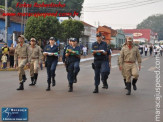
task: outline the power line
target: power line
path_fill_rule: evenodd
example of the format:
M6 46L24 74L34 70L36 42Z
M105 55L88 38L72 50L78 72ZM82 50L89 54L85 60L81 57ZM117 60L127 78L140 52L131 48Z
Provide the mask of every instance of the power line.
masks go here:
M86 12L100 12L104 11L105 12L117 10L128 9L129 8L138 7L150 4L153 4L159 2L163 2L162 0L156 0L158 1L153 2L155 1L147 3L142 4L141 2L139 6L139 4L136 5L134 4L130 6L126 5L128 6L123 6L120 8L114 7L116 8L111 9L99 10L97 10L97 9L93 11L94 10L90 11L83 11Z
M101 4L96 3L96 5L86 6L83 7L93 8L91 7L95 8L93 7L98 7L103 6L101 7L105 6L116 5L128 3L137 2L139 1L135 0L136 1L131 0L129 1L122 2L110 3L106 4L106 2L102 4ZM140 1L138 2L143 2L144 1ZM147 0L149 1L151 0ZM98 4L98 5L97 6L97 4Z
M88 9L96 9L96 10L99 9L104 9L110 7L108 8L113 8L122 7L130 5L140 4L141 2L141 4L144 3L155 2L159 0L147 0L143 1L139 2L141 1L138 2L138 1L127 2L129 3L126 2L126 4L115 3L113 7L113 4L106 5L102 6L97 6L89 8L91 7L88 7ZM86 8L87 8L87 7L86 6ZM97 8L97 7L98 7L99 8Z

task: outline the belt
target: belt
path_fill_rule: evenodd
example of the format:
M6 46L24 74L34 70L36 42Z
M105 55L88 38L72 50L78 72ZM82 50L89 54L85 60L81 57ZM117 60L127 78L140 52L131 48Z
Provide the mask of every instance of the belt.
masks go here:
M136 62L129 61L125 61L125 63L134 63Z
M28 57L18 57L18 59L26 59Z
M37 57L32 57L32 59L40 59Z

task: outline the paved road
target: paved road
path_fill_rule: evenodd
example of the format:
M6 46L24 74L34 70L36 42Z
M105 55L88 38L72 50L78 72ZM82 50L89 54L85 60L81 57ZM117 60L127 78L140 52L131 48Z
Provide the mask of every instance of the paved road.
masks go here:
M121 74L118 69L117 64L117 57L113 57L112 62L112 68L111 73L108 80L109 84L109 89L107 90L100 88L100 94L93 94L92 92L94 89L94 83L93 79L94 73L91 67L91 61L86 62L81 64L81 70L78 77L78 83L74 85L74 93L68 93L68 84L66 72L64 66L58 66L56 74L57 74L56 78L57 84L50 92L45 91L47 86L46 77L46 71L45 69L40 72L37 86L32 87L27 85L30 83L29 72L27 74L28 79L25 84L25 91L15 91L18 86L18 81L17 72L0 72L0 107L27 107L29 110L29 122L154 122L155 120L155 72L154 74L155 66L155 57L143 57L142 69L140 73L140 77L137 85L139 90L133 91L131 96L125 96L126 91L124 88L124 86ZM161 104L161 122L163 122L163 111L162 107L163 105L163 101ZM161 73L163 73L163 63L161 62ZM163 62L163 57L161 57L161 61ZM163 79L161 76L161 83ZM162 87L161 92L162 94L163 92Z

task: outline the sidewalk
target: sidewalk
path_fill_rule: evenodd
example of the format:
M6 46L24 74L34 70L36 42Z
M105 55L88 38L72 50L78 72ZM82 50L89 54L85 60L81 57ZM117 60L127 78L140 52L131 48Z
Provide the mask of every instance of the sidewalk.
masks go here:
M81 58L80 62L84 62L89 61L94 59L92 55L90 53L89 55L85 56L87 57L81 56ZM18 69L12 68L8 68L10 67L9 63L10 65L9 61L7 64L7 68L6 69L2 69L1 66L1 61L0 63L0 71L18 71ZM117 50L113 50L112 52L112 56L116 56L120 54L118 53L121 51ZM58 64L59 65L63 65L63 62L59 61ZM29 68L25 67L25 71L26 70ZM43 65L44 65L44 64L43 63Z

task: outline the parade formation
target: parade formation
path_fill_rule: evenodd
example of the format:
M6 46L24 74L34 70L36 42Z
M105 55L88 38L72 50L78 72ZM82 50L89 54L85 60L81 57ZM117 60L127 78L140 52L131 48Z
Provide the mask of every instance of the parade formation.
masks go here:
M18 38L19 43L18 44L15 49L14 58L14 67L19 69L18 70L18 74L20 86L16 89L19 90L24 90L24 83L27 79L25 73L24 67L26 66L28 67L30 72L31 82L28 86L32 86L36 85L37 80L38 76L39 66L41 65L43 58L42 58L44 55L45 59L45 64L47 71L47 82L48 86L46 90L46 91L50 91L51 89L51 83L53 87L57 84L55 79L56 75L56 70L58 62L59 52L59 48L57 44L56 43L56 38L54 37L50 37L49 42L42 51L40 46L37 45L37 43L36 39L32 37L30 40L30 44L26 44L24 35L20 35ZM138 66L140 71L141 67L141 57L139 51L137 47L133 45L133 40L131 37L127 37L125 43L122 48L120 52L120 55L117 60L118 62L119 69L122 73L122 74L127 91L126 95L130 95L131 93L131 83L133 86L133 90L137 90L136 82L137 82L139 75L138 70ZM107 81L111 70L111 50L110 48L105 41L105 38L100 32L96 34L97 41L92 44L92 54L94 58L94 60L92 64L92 68L94 71L94 84L95 88L93 92L94 93L99 93L99 88L100 80L101 80L103 85L102 89L108 89L109 86ZM80 70L81 48L78 46L78 42L76 38L70 38L67 45L64 48L62 59L63 62L65 66L67 73L68 86L69 88L68 92L73 92L73 87L74 83L77 83L77 77ZM131 80L132 76L134 78Z

